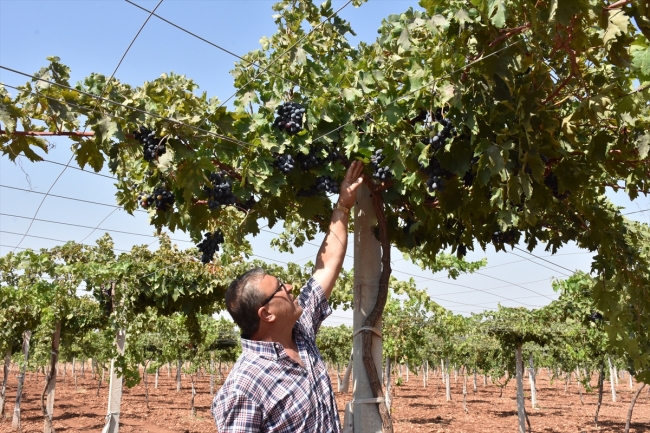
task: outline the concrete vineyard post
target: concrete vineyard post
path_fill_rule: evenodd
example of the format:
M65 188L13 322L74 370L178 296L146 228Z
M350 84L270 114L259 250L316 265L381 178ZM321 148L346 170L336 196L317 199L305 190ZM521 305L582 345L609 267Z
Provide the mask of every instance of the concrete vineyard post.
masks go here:
M115 364L116 359L112 359L110 369L110 379L106 423L101 433L118 433L119 429L120 407L122 394L123 378L119 376ZM123 355L126 336L126 330L119 330L116 336L116 343L118 355Z
M20 374L18 376L18 383L12 423L12 430L16 430L21 431L20 414L20 407L22 398L22 394L29 354L30 341L32 333L31 329L23 332L23 344L22 348L23 354L23 363L20 370Z
M181 375L182 365L182 361L180 358L177 362L177 367L176 380L177 384L176 388L176 392L180 392L181 388Z
M516 398L518 415L518 433L526 433L526 419L523 384L523 364L522 345L518 344L515 351L516 365L516 374L517 394Z
M529 356L529 379L531 390L531 399L532 407L535 408L537 407L536 383L536 381L534 366L533 356L532 352Z
M477 372L475 368L473 371L473 392L476 393L477 391Z
M615 384L616 386L616 379L615 377L616 373L615 369L612 364L611 359L612 358L608 356L607 358L609 366L610 372L610 384L612 399L613 403L617 401L616 389Z
M441 358L441 381L444 386L446 382L445 379L445 363L444 359Z
M451 392L450 387L449 361L449 360L450 359L446 358L444 360L444 364L443 373L445 380L445 389L446 401L448 402L452 400Z
M391 388L391 381L390 368L391 364L390 357L386 357L385 372L385 397L386 405L389 411L390 411L391 405L391 398L390 394Z
M423 386L425 389L427 386L427 378L426 365L426 361L423 361L421 369L422 370Z
M350 358L344 374L342 384L340 389L339 390L340 392L345 393L349 392L349 388L350 378L352 372L353 362L353 351L350 356Z
M0 390L0 419L4 419L4 410L6 399L6 387L9 374L9 368L11 360L11 347L6 351L3 369L3 379L2 386Z
M354 271L353 350L353 366L354 370L353 393L353 400L370 399L374 397L368 375L363 360L363 332L359 332L365 325L365 320L375 306L379 291L379 283L381 272L381 246L373 231L377 224L377 220L370 189L363 183L357 192L357 201L355 205L354 232ZM382 423L377 404L371 404L357 404L353 406L354 433L361 433L382 432ZM372 358L381 384L382 362L382 339L373 332L371 336L372 340ZM381 317L374 326L378 330L382 330L382 322Z
M215 352L211 351L210 358L210 396L214 395L214 370L215 366L214 359L214 353Z

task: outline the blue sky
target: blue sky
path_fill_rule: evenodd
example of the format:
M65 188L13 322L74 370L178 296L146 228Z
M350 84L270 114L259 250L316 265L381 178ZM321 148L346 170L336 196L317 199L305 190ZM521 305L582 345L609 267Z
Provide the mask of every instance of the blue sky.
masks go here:
M134 217L113 208L115 188L108 172L100 176L71 167L63 170L71 155L69 141L59 138L51 140L53 148L46 158L51 162L12 164L6 157L0 160L0 254L5 254L20 242L43 197L60 175L50 194L44 202L21 247L39 248L55 246L57 242L43 238L90 243L109 229L118 249L129 250L133 244L152 243L152 249L156 245L145 213L138 211ZM95 71L110 75L148 14L125 1L0 0L0 65L32 74L46 63L46 56L57 56L72 69L72 83ZM591 255L572 247L564 248L557 257L550 258L541 248L533 253L550 262L535 259L520 251L495 254L491 247L486 251L469 252L468 260L488 257L488 267L480 271L481 275L466 275L453 282L442 275L434 275L402 260L398 251L393 254L393 271L397 278L405 279L414 274L419 287L424 288L442 305L460 313L495 308L498 302L510 306L541 306L556 298L549 283L553 277L561 278L574 269L589 270ZM186 75L196 81L202 90L224 101L233 91L230 71L237 59L153 17L136 40L116 74L117 79L136 85L170 71ZM260 38L274 33L272 1L262 0L212 1L164 0L157 10L159 15L199 35L240 55L259 47ZM339 15L351 22L358 35L351 43L374 41L382 18L418 6L416 1L389 1L371 0L358 9L348 5ZM302 264L315 257L320 238L290 255L271 250L268 245L275 234L264 232L253 240L256 255L278 261L296 261ZM650 199L642 197L632 204L620 193L611 195L615 202L631 211L650 208ZM13 86L25 83L24 78L0 69L0 82ZM336 312L325 324L351 324L351 312ZM193 245L182 232L171 235L181 248ZM641 221L650 222L650 211L629 216ZM158 2L137 0L144 8L153 9ZM67 197L101 203L107 206L60 198ZM333 1L334 10L346 2ZM352 262L349 258L344 265L349 268Z

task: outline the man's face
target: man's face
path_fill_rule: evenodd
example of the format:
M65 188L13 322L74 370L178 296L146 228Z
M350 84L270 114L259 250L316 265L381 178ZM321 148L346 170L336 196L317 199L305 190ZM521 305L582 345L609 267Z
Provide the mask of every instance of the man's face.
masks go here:
M265 307L271 313L277 316L278 320L283 322L286 321L296 322L302 313L303 309L298 303L297 298L294 298L292 291L293 286L289 284L281 282L278 278L271 275L265 275L258 284L258 288L264 295L263 304L259 307Z

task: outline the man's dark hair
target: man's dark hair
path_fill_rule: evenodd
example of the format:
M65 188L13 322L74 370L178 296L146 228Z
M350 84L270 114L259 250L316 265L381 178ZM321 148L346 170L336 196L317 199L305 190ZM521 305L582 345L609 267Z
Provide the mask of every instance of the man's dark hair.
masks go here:
M250 270L245 273L232 282L226 292L225 299L226 307L234 321L240 327L242 338L250 339L256 333L259 328L260 320L257 312L264 300L265 295L262 291L258 289L258 284L266 274L265 270L259 267Z

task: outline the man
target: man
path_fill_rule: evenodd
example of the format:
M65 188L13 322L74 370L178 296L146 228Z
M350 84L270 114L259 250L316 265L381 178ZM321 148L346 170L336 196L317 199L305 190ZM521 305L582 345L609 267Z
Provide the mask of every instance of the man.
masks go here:
M341 185L339 198L327 233L318 253L313 275L296 299L291 295L292 286L258 268L245 273L230 285L225 298L227 309L242 332L242 354L212 402L212 412L219 432L277 432L281 433L314 432L340 432L340 423L333 391L326 368L316 345L316 334L321 323L332 312L327 302L342 267L347 247L348 214L356 199L357 190L361 183L362 164L357 161L350 166Z

